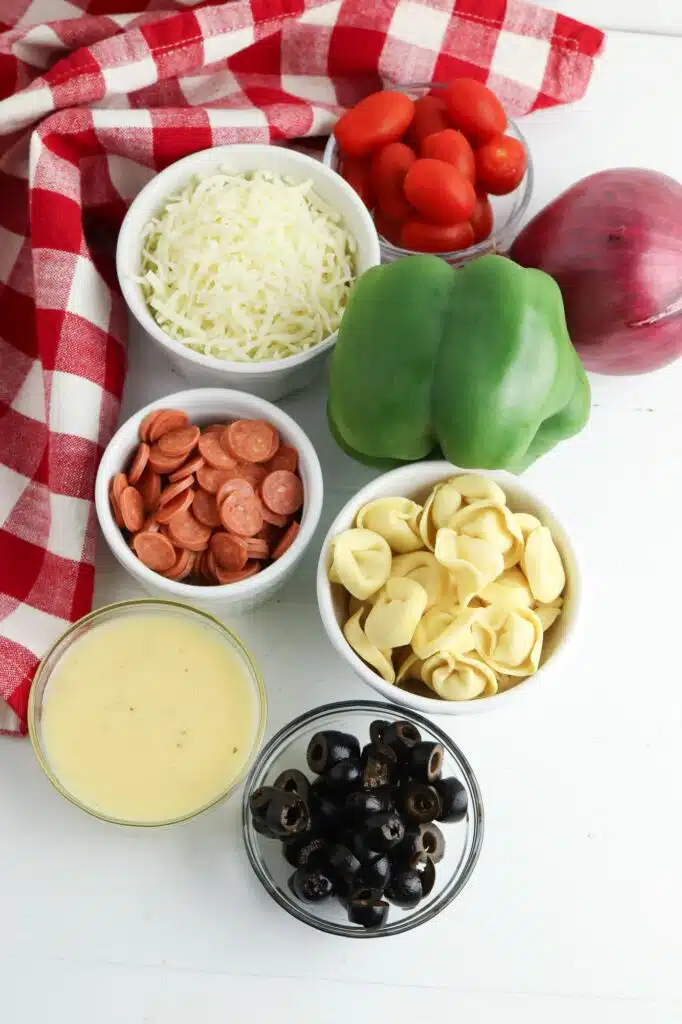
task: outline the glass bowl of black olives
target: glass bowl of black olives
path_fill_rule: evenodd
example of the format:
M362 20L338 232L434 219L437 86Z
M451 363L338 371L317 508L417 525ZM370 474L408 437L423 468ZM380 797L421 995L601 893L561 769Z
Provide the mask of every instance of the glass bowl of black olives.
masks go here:
M443 731L417 713L401 709L397 718L389 705L368 701L349 701L325 705L293 720L264 747L251 771L245 787L242 812L245 846L249 860L261 884L278 904L302 922L334 935L361 938L400 934L431 920L454 900L469 879L479 855L483 837L483 809L479 785L465 756Z

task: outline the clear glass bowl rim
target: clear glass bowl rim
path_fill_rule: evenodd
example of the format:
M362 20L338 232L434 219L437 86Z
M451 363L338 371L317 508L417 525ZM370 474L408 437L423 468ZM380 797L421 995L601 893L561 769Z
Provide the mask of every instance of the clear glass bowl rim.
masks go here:
M407 932L433 919L457 897L471 877L481 851L484 832L484 812L480 786L469 762L458 746L440 727L418 712L377 701L353 700L329 703L303 713L279 730L260 751L246 779L242 802L242 830L247 857L256 876L269 895L285 910L300 921L326 933L345 938L369 939L387 937ZM418 910L406 918L377 930L357 928L352 930L349 926L319 919L315 914L273 885L262 867L257 842L253 841L249 820L248 799L256 781L271 758L299 732L322 718L354 712L365 712L382 717L394 715L430 731L444 746L448 754L455 760L475 799L469 810L472 832L471 847L465 860L459 862L458 869L435 900L422 910Z
M526 175L518 188L523 190L520 196L518 204L496 234L514 234L527 210L532 196L534 184L534 169L531 153L526 139L517 122L508 115L508 126L511 126L525 149L527 160ZM446 260L451 259L459 263L485 255L486 253L498 251L494 232L490 237L468 248L447 252L432 253ZM387 87L397 91L406 92L448 88L447 83L435 82L420 82L408 84L401 83ZM377 231L381 248L393 259L415 255L415 251L404 249L395 245ZM323 163L333 169L337 148L332 129L326 144L323 155Z
M178 601L150 598L140 598L111 603L95 609L70 625L54 642L42 658L37 669L30 689L27 717L29 736L34 753L42 770L55 789L68 801L91 816L103 821L129 828L157 828L184 823L218 805L228 798L245 778L258 755L262 742L267 720L267 694L262 677L252 653L237 634L209 612ZM42 674L46 672L49 661L78 630L110 614L133 608L163 609L168 608L176 612L198 616L229 637L231 642L241 650L249 667L251 684L258 697L258 723L253 739L251 750L240 773L231 780L228 788L207 804L180 817L158 821L133 821L115 818L99 812L82 802L65 788L52 769L40 739L37 718L39 706L37 695Z

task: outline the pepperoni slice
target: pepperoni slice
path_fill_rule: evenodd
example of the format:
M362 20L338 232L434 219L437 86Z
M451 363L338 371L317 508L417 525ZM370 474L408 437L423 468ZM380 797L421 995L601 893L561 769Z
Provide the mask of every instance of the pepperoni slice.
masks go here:
M156 472L164 474L168 474L179 468L185 460L185 456L173 457L164 454L160 449L158 443L151 445L148 462L148 466Z
M112 491L110 491L110 501L112 513L115 523L121 529L125 528L119 502L116 500Z
M159 439L158 444L159 450L164 454L170 457L177 457L181 456L185 458L190 454L196 445L200 435L200 431L198 427L189 424L188 426L177 428L166 433Z
M120 506L120 501L122 492L129 484L129 480L125 473L119 471L112 479L110 487L110 495Z
M273 457L267 462L267 468L269 472L273 472L277 470L287 470L295 474L298 467L298 453L296 448L288 444L282 443Z
M232 477L233 473L232 469L224 470L220 470L205 464L196 473L197 481L202 489L212 494L216 493L224 482Z
M149 445L142 441L136 451L130 466L128 476L130 485L135 485L138 481L149 459L150 449Z
M186 477L194 474L205 465L205 461L201 456L197 455L192 457L182 464L180 468L171 473L169 477L169 482L176 482Z
M164 505L175 497L175 496L192 487L193 481L193 477L186 477L181 480L167 485L162 491L158 503L160 507Z
M251 495L255 493L253 488L248 481L239 477L232 477L221 484L216 496L216 504L218 508L220 507L227 496L236 491L242 491Z
M142 496L145 510L148 512L154 512L157 507L161 491L161 476L151 468L148 464L145 468L137 484L137 488Z
M281 515L290 515L296 512L303 503L303 489L301 481L297 475L287 470L276 470L268 475L261 486L261 495L264 503L271 511Z
M195 496L195 492L191 487L185 489L171 497L167 502L157 508L154 518L158 524L168 525L173 517L187 510L192 506ZM172 487L176 485L169 485Z
M246 539L245 543L249 558L264 560L269 557L269 544L265 539L257 537L253 537Z
M178 581L183 579L189 575L194 567L196 555L187 549L182 549L178 554L177 558L173 565L163 574L169 579Z
M120 509L125 528L134 533L140 530L145 520L144 507L142 496L138 490L132 486L128 486L121 492L120 499Z
M155 443L165 434L188 425L190 419L184 411L171 409L166 409L161 411L159 416L154 420L148 430L148 439L150 443Z
M293 521L273 551L271 556L273 560L279 559L291 546L298 535L300 529L300 525L297 521Z
M133 549L142 563L153 571L162 573L168 571L176 562L176 553L169 539L162 534L144 531L136 534L132 542Z
M215 557L210 549L204 553L205 570L207 577L211 582L215 581L216 577L217 564L216 563Z
M226 452L222 446L220 437L215 433L204 433L199 437L198 444L198 448L199 452L208 464L216 469L220 469L225 470L234 468L236 464L235 460Z
M287 526L289 522L289 516L272 512L261 500L260 507L261 515L265 523L267 523L274 527L281 529Z
M256 561L250 561L241 571L227 571L222 569L216 565L216 578L221 585L235 583L248 578L259 572L261 568L260 562Z
M215 423L209 425L202 428L202 434L216 434L220 437L229 424L225 423Z
M220 506L220 517L223 525L227 531L243 537L254 536L261 528L263 524L263 518L260 511L260 502L257 496L248 494L245 490L236 490L226 498Z
M192 551L202 551L207 547L211 534L211 528L199 522L189 509L173 516L168 525L168 532L170 540L179 547L188 549Z
M248 559L248 553L247 542L242 538L222 531L213 534L210 543L210 550L214 557L216 566L224 570L233 571L238 571L244 568Z
M238 463L236 474L241 478L249 482L256 492L260 487L267 475L267 471L264 465L252 463L242 463Z
M221 521L215 496L204 490L197 490L193 497L192 511L196 518L203 524L212 528L220 525Z
M169 410L155 409L146 415L140 423L138 429L138 435L141 442L149 443L150 439L150 430L153 423L160 417L162 413Z
M221 443L237 460L250 463L258 463L267 461L274 456L280 444L278 432L272 425L263 420L253 420L241 419L233 422L221 437Z

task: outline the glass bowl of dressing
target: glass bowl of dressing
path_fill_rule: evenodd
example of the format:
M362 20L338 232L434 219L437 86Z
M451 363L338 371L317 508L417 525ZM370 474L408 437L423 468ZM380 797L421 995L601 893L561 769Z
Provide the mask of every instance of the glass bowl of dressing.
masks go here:
M263 681L250 653L234 633L208 613L175 602L159 600L134 600L102 607L76 622L59 638L40 663L31 690L28 713L29 734L38 762L56 789L73 804L101 819L121 825L151 827L183 822L227 799L244 777L261 746L266 720L266 695Z

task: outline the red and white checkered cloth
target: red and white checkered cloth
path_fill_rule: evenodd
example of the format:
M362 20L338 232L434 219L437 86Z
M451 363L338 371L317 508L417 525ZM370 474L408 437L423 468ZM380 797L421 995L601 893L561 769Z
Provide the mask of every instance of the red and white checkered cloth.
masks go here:
M101 241L113 235L130 200L155 171L196 150L231 142L264 142L327 134L340 111L381 85L471 76L487 81L514 115L582 97L603 42L603 33L560 15L514 0L248 0L212 6L164 0L2 0L0 14L0 691L18 718L0 722L5 731L24 732L28 692L38 659L65 627L90 609L94 581L95 519L92 493L98 459L116 425L125 370L126 315L116 287L111 247Z

